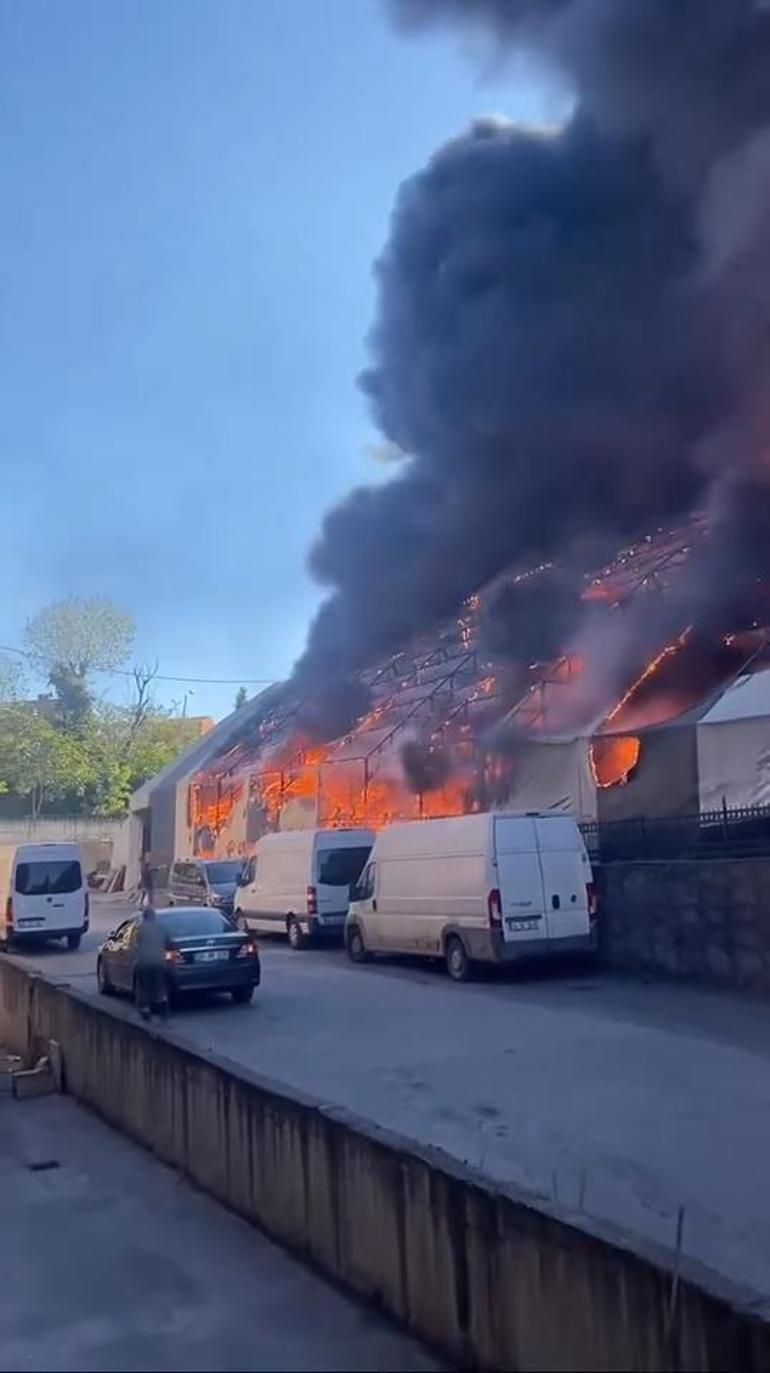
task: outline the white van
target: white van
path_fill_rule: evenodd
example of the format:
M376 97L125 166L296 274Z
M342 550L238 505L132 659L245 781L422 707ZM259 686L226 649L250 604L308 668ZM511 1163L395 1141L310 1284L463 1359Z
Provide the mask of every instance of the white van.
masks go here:
M76 843L63 843L7 845L0 847L0 948L6 948L15 939L65 939L70 949L76 949L89 926L89 900L80 846Z
M235 912L240 924L253 931L286 931L291 947L298 949L315 936L343 933L351 888L356 884L369 857L375 836L369 829L356 828L345 830L298 830L267 834L258 841L255 855L247 861L235 898Z
M546 813L511 813L499 812L391 825L379 832L369 862L352 897L346 927L346 943L351 959L361 961L370 953L402 953L444 958L450 975L457 981L467 978L472 961L502 963L526 956L596 949L596 903L590 863L577 823L569 816Z

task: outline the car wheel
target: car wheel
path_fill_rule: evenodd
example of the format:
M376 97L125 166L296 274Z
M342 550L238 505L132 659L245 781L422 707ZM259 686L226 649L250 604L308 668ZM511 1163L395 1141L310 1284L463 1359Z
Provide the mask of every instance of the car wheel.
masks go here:
M71 950L76 950L80 947L82 936L81 932L71 933L66 936L67 947Z
M99 992L103 995L111 995L114 990L108 975L102 957L97 960L97 984Z
M358 925L351 925L346 932L346 945L348 954L351 960L355 963L362 963L366 961L367 957L367 953L362 933Z
M299 923L295 916L291 916L288 920L287 925L287 936L290 947L294 950L300 950L304 948L306 944L306 940Z
M231 989L231 996L235 1004L247 1004L252 1000L254 989L253 985L249 985L241 986Z
M457 982L462 982L468 979L470 972L470 962L464 944L458 936L453 935L446 941L445 950L445 959L447 971L450 977Z

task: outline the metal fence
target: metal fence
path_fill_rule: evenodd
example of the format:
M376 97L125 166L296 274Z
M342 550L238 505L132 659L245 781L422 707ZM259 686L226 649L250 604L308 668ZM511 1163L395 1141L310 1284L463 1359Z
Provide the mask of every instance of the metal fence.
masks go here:
M625 820L587 823L580 826L590 855L595 860L604 862L704 857L734 857L760 855L770 855L770 805L705 812L698 815L655 818L641 816Z

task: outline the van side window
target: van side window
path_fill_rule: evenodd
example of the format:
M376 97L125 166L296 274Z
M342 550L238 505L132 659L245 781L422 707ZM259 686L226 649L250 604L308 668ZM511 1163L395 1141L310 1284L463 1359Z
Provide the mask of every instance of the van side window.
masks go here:
M366 867L359 881L358 888L359 896L361 900L368 900L374 895L375 883L375 863L369 863Z
M318 881L320 885L343 887L348 887L357 883L371 851L371 845L365 846L323 850L318 857Z

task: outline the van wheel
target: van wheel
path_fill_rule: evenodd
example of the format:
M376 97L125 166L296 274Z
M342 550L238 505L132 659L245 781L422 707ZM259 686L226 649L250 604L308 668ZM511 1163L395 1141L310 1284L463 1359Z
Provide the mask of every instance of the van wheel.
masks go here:
M366 961L368 956L364 942L362 933L358 925L353 925L346 931L346 946L349 957L355 963L362 963Z
M470 973L470 962L462 940L457 936L453 935L448 938L445 947L445 957L447 972L452 979L458 982L462 982L468 980Z
M80 947L82 935L79 931L74 933L69 933L66 937L67 946L71 950L76 950Z
M292 916L288 918L287 927L287 936L290 947L295 951L303 949L306 945L306 940L299 923L296 917Z

